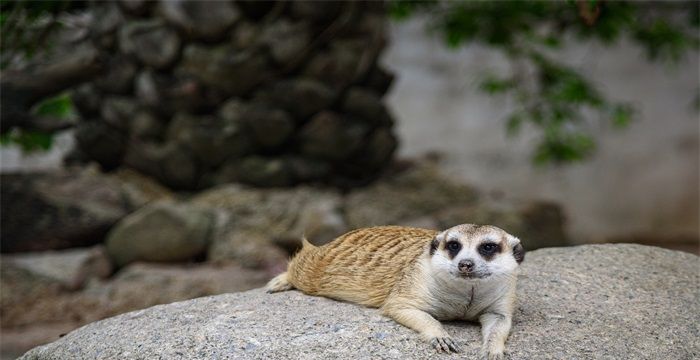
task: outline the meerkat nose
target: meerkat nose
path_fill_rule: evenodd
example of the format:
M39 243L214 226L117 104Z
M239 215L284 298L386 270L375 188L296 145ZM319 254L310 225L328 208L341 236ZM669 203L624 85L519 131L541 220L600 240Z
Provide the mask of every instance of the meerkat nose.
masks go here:
M458 269L463 272L471 272L474 268L475 265L473 261L468 259L462 259L458 264Z

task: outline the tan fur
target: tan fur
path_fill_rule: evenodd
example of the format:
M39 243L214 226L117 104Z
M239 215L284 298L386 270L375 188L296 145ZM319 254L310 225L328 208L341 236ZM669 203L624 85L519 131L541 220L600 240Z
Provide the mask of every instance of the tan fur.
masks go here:
M384 226L354 230L339 237L330 243L317 247L304 239L302 248L289 263L287 271L271 280L268 286L269 293L296 288L310 295L321 296L381 308L383 314L417 331L440 352L458 351L458 347L443 328L439 320L466 319L481 321L484 345L483 356L489 359L502 358L504 344L509 332L515 296L515 275L509 270L516 265L512 256L512 247L520 241L498 228L465 224L441 232L430 230L397 226ZM466 280L452 276L453 265L450 261L459 259L447 259L445 245L449 239L459 239L470 259L474 258L474 250L485 239L501 245L503 251L497 261L508 269L486 279ZM431 254L432 240L440 246Z
M330 243L317 247L305 241L301 250L291 261L288 267L288 281L296 288L308 294L327 297L356 303L373 307L380 307L394 287L387 284L396 284L410 267L424 251L438 231L392 226L360 229L347 233Z

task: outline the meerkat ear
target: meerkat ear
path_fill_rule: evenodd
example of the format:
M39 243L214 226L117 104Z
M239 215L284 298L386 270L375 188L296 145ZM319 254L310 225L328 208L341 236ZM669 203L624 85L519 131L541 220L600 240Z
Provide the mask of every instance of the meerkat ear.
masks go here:
M524 248L521 243L519 239L515 237L510 237L512 238L508 240L512 248L513 255L517 263L520 264L524 260L525 252Z

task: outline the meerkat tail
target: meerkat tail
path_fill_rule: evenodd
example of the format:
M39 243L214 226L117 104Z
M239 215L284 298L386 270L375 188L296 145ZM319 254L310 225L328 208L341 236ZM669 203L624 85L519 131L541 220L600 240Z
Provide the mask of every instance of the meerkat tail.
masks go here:
M294 288L292 284L288 280L288 272L284 272L270 280L267 284L266 287L267 292L270 293L280 292L290 290Z
M287 271L271 279L266 286L267 292L270 293L285 291L293 289L296 287L293 283L293 278L299 275L300 272L305 270L304 268L299 266L300 262L303 264L310 254L317 248L304 237L302 239L302 247L298 253L293 258L288 265Z

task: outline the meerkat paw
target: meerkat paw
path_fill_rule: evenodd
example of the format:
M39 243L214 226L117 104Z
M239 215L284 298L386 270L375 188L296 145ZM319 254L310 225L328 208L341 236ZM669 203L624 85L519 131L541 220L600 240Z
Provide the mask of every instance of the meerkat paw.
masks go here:
M290 290L294 287L288 280L287 271L270 280L266 285L266 289L268 293L272 293Z
M440 353L448 353L453 352L458 353L461 351L460 347L456 344L452 338L448 337L436 337L430 340L431 345Z
M504 360L505 356L503 352L499 352L484 350L483 349L480 353L480 359L483 360Z

